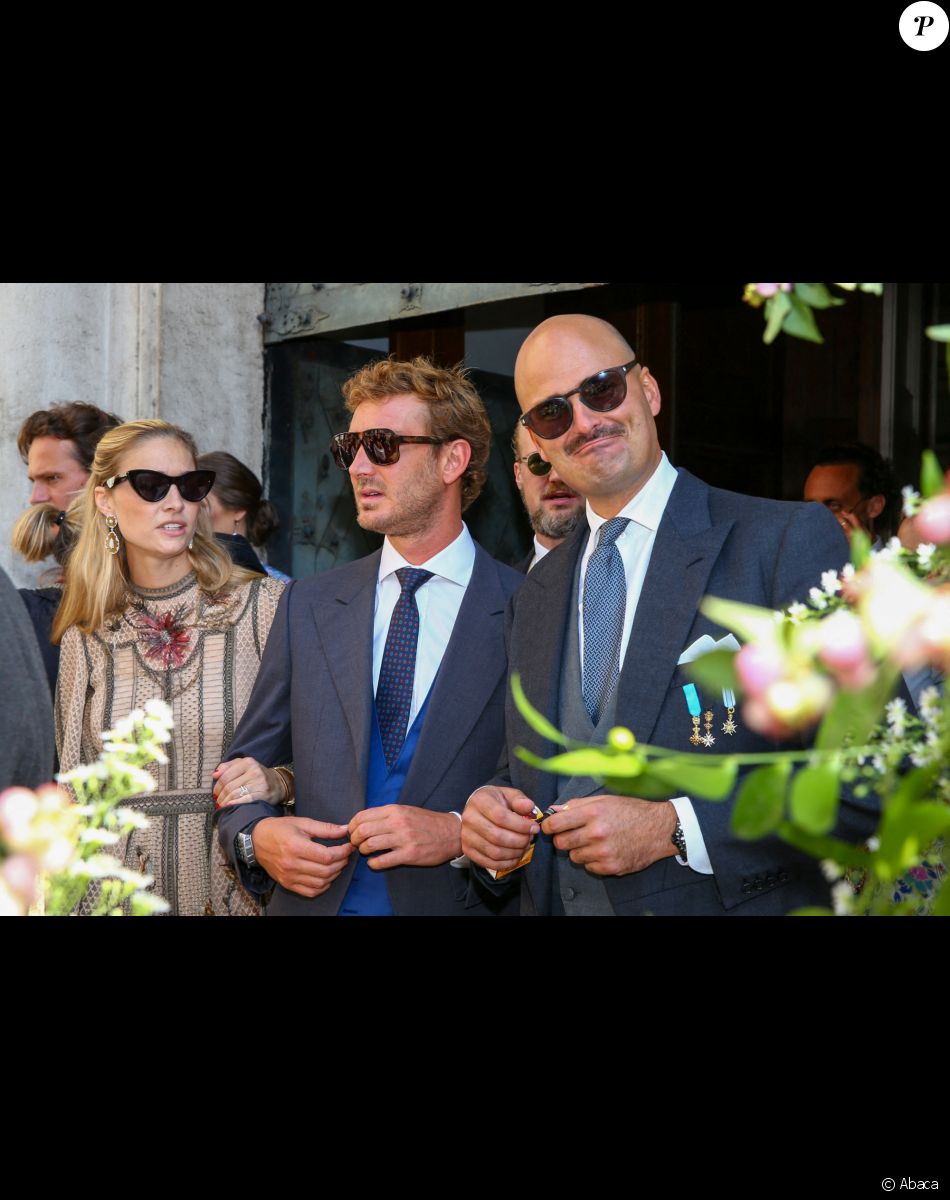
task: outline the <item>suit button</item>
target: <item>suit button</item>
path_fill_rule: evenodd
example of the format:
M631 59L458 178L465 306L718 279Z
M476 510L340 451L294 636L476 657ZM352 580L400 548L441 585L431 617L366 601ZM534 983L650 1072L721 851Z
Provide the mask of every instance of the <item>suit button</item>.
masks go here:
M758 876L753 882L753 887L755 891L762 890L764 885L762 879Z
M577 892L573 887L567 887L562 894L562 899L568 901L572 901L576 898Z
M779 881L783 883L789 881L790 877L788 871L781 871L778 877Z
M747 880L742 884L741 891L744 894L748 894L752 890L752 886Z

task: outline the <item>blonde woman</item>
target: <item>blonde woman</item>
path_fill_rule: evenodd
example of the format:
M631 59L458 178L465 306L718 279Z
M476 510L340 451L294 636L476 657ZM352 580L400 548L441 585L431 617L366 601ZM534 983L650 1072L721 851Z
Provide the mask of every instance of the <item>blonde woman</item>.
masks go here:
M149 818L148 830L133 832L116 851L126 864L154 876L156 888L177 915L256 915L260 909L225 865L212 833L212 772L223 758L249 697L283 584L237 567L212 535L202 503L213 485L214 472L196 470L197 449L190 434L159 419L123 423L100 440L83 497L79 538L68 560L63 597L53 627L53 640L62 644L55 708L56 741L62 770L93 761L102 748L101 732L153 696L163 698L174 711L174 732L166 764L152 764L158 790L131 802ZM266 768L241 759L244 798L266 798L277 804L290 795L290 772Z

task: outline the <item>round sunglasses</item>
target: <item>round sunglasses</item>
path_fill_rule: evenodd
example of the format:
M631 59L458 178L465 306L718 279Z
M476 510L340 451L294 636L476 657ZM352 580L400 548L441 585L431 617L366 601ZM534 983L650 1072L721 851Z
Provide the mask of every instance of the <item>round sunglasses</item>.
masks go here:
M339 469L345 471L349 469L357 454L361 445L371 463L381 466L394 464L400 460L400 444L423 444L440 445L452 439L441 439L429 436L415 435L400 435L389 429L382 428L356 432L337 433L333 436L330 447L335 463Z
M516 457L516 462L524 463L529 471L536 476L543 476L550 472L551 467L551 463L543 459L537 451L525 456Z
M577 394L586 407L596 412L603 413L614 410L622 404L627 394L627 373L637 363L635 359L624 365L603 370L582 381L580 385L563 395L552 396L531 408L520 419L521 423L539 437L550 440L559 437L569 429L573 421L573 409L568 397Z
M111 477L105 481L105 486L111 489L118 484L127 480L138 496L147 502L154 503L165 498L173 484L177 486L181 499L190 502L198 502L204 499L210 491L215 479L215 472L211 470L194 470L173 478L163 473L146 469L132 469L124 475Z

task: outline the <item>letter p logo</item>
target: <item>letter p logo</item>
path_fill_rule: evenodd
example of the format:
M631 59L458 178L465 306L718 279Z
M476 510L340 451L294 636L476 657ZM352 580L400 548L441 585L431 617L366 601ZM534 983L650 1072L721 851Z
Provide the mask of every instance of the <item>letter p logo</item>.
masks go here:
M950 19L945 11L940 5L929 0L915 0L902 13L899 22L899 32L904 43L914 50L925 51L936 49L942 45L950 32Z

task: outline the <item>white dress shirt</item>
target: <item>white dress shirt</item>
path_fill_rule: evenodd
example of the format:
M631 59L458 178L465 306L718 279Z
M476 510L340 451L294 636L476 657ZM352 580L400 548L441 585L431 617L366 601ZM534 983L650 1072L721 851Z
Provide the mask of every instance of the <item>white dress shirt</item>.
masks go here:
M529 572L549 552L549 548L542 545L539 541L536 534L533 539L534 549L534 555L528 568Z
M401 586L395 572L402 567L414 567L432 572L432 578L424 582L415 592L419 623L413 691L407 728L411 727L431 688L452 633L474 566L476 553L473 539L463 521L461 532L453 542L425 563L409 564L395 549L387 536L382 549L376 591L373 633L373 693L376 693L389 626L393 611L401 593Z
M652 554L656 533L678 475L663 452L660 462L650 478L637 494L616 516L628 518L630 522L615 543L623 563L627 590L623 630L620 651L620 663L623 664L643 584ZM700 828L690 800L685 797L678 797L671 800L681 824L687 848L688 864L677 854L677 861L702 874L713 873ZM597 545L598 531L607 519L596 514L587 502L587 517L591 532L581 563L577 605L582 679L584 655L583 597L587 565Z

